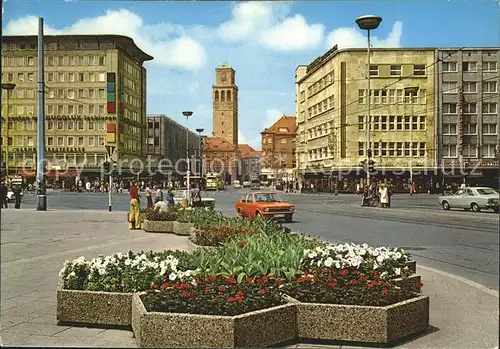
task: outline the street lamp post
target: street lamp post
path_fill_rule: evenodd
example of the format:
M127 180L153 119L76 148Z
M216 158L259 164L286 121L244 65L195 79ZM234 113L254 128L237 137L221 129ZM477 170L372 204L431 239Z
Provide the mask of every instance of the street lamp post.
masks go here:
M413 128L414 110L413 101L417 94L419 89L419 87L406 87L404 88L405 92L405 95L409 95L411 107L410 124L410 161L410 187L409 191L411 196L413 192Z
M202 137L201 133L205 130L202 128L197 128L196 131L198 132L199 136L199 158L200 162L199 169L199 174L201 178L203 175L203 155L201 150L202 148L201 143L202 145Z
M186 125L186 150L187 170L187 180L186 178L187 190L189 196L190 184L190 167L189 148L189 129ZM182 113L186 118L188 121L188 118L194 113L191 111L183 111Z
M8 145L9 137L9 99L11 91L15 89L16 85L17 84L11 83L2 83L1 86L2 90L6 90L6 119L5 134L6 138L5 155L5 166L6 174L8 177L9 161L9 143Z
M367 15L359 17L355 20L361 30L367 30L367 44L368 42L367 51L367 112L366 129L367 151L366 176L368 187L370 184L370 175L369 166L372 154L371 147L370 130L371 132L371 114L370 116L371 108L371 89L370 66L371 55L370 30L377 29L382 21L382 17L371 15Z

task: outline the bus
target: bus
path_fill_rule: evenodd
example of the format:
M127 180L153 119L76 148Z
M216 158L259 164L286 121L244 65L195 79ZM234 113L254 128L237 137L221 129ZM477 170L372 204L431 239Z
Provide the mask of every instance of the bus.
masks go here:
M221 175L217 173L207 173L206 176L206 190L220 190L224 189L224 184L222 180Z

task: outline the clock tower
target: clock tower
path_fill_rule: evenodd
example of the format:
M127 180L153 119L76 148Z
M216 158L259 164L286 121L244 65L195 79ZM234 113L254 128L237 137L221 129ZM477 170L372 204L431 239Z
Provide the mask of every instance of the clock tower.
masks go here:
M226 62L215 69L216 75L216 81L212 88L213 90L213 133L219 138L225 139L236 147L238 147L238 88L235 84L235 70Z

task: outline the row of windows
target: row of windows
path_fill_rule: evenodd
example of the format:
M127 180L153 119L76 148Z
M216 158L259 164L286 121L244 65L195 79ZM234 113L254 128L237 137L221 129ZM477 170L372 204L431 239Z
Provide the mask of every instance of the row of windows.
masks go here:
M319 79L310 86L308 87L307 92L308 98L327 87L328 86L334 83L335 79L334 69ZM305 91L301 91L301 102L305 100Z
M426 157L426 142L372 142L373 156L375 157L398 156L415 156ZM358 156L365 156L366 148L366 142L358 142Z
M413 75L416 76L425 76L426 74L426 68L425 64L420 64L416 65L413 65ZM393 76L402 76L402 65L390 65L390 75ZM379 65L370 65L370 70L369 72L370 76L374 77L378 77L379 75Z
M58 154L51 154L46 157L46 162L48 167L56 166L60 166L60 164L65 163L70 167L88 165L100 166L106 161L107 155L100 153L102 154L66 154L65 157ZM29 164L33 165L37 162L34 154L33 157L26 156L26 154L21 154L9 154L8 162L11 164L15 164L20 166L24 165L25 166Z
M466 158L476 158L479 156L478 152L479 148L478 145L464 144L462 147L462 156ZM458 158L458 147L455 143L450 145L443 145L441 149L441 153L443 157L448 158ZM481 157L486 158L495 158L495 145L491 144L481 146Z
M458 83L455 81L442 82L442 92L446 94L453 94L458 92ZM497 93L497 81L482 81L482 93ZM464 81L462 85L462 91L465 93L477 93L477 84L480 82Z
M482 72L497 72L497 61L482 61ZM467 61L462 63L462 72L477 72L477 66L478 66L476 61ZM448 62L442 62L442 72L457 72L458 64L457 62L450 61Z
M391 131L412 130L418 130L422 131L426 130L426 116L423 115L419 116L400 116L402 115L395 116L393 115L389 116L385 115L379 116L371 116L371 123L373 126L373 130ZM358 130L365 130L365 125L367 118L366 116L358 116Z
M135 66L136 65L131 64L125 60L124 63L124 70L129 74L137 79L139 79L141 75L141 73L140 69Z
M308 129L308 138L309 140L320 137L331 133L332 129L332 123L328 122L319 125L313 128Z
M456 123L446 123L442 125L442 135L457 135L458 127ZM497 123L482 123L482 135L497 135ZM477 124L474 124L465 124L463 130L464 135L477 135Z
M334 96L331 96L321 101L309 108L308 109L308 117L313 117L326 111L334 109Z
M497 114L497 103L490 103L482 102L482 114ZM444 103L442 109L442 114L457 114L457 103ZM463 105L462 112L465 114L477 114L477 103L464 103Z
M78 56L46 56L44 62L46 66L106 66L106 57L103 55L80 55ZM19 67L32 66L34 67L37 63L37 56L22 56L20 57L2 57L2 65L5 67Z
M86 114L95 115L97 114L102 115L106 113L106 109L104 104L96 105L88 104L90 105L72 105L74 104L56 105L50 104L46 106L46 113L49 115L82 115ZM13 116L16 115L22 116L23 115L34 115L35 109L35 105L9 105L9 110L8 114Z
M320 147L322 148L312 149L314 150L309 150L309 160L318 160L328 158L333 155L330 151L328 147Z
M106 72L45 72L45 81L52 83L68 82L72 83L73 82L77 83L84 82L106 82ZM31 72L19 72L17 73L8 73L4 74L6 82L19 84L26 83L35 83L35 73Z
M411 104L426 104L427 100L426 95L426 89L419 89L418 95L414 96L406 95L404 89L375 89L371 91L371 104L394 104L398 103ZM358 92L359 97L358 100L358 104L366 104L367 89L359 89Z
M226 90L228 91L222 90L217 90L216 89L214 99L215 97L215 102L222 101L232 102L231 101L231 90Z

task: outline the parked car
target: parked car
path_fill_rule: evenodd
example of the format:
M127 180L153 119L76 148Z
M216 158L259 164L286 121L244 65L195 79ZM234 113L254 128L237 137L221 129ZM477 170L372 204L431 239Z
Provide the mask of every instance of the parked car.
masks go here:
M253 190L260 190L260 181L256 180L252 181L251 184L250 189Z
M243 187L245 188L249 188L251 185L252 184L251 181L243 181Z
M7 193L7 198L8 202L14 202L15 200L14 192L10 189L9 189ZM24 194L24 190L22 190L20 194L22 200Z
M438 197L438 202L444 210L449 210L453 208L456 208L478 212L484 209L488 210L490 209L497 213L499 212L499 193L494 190L494 189L486 187L468 187L460 189L456 194Z
M188 191L186 190L180 190L175 193L174 198L174 203L180 205L183 197L186 196L189 198ZM215 206L215 200L214 198L206 197L202 197L202 207L213 209Z
M251 219L258 217L262 217L274 219L283 219L287 222L292 222L295 211L295 207L292 205L283 201L279 195L275 192L269 191L260 191L258 192L251 192L242 197L240 201L236 202L235 207L237 213L242 217L248 217Z
M234 189L238 189L242 187L240 182L239 180L235 180L232 185Z

